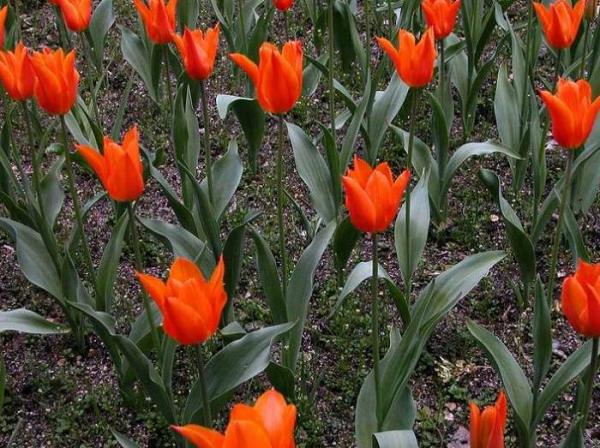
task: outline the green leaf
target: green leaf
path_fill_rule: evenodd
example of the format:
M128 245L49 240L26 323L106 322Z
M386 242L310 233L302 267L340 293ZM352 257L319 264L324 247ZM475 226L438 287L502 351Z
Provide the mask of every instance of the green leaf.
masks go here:
M583 436L584 429L582 426L583 421L581 417L577 417L572 423L569 431L561 443L560 448L584 448L585 444L584 435Z
M252 236L255 244L256 252L256 260L257 268L264 293L271 312L273 321L275 324L288 322L287 311L280 278L277 268L276 261L268 244L255 228L251 228Z
M426 244L430 222L430 210L428 196L428 191L429 173L424 173L411 195L410 226L410 233L408 242L406 238L406 202L404 203L397 216L394 231L396 255L397 255L400 267L400 271L405 282L412 277L421 259Z
M48 321L38 314L23 308L9 311L0 311L0 333L7 331L15 331L23 333L38 334L46 335L51 334L64 334L70 332L69 328L63 325Z
M107 35L115 20L113 9L113 0L102 0L96 8L91 18L89 29L89 35L93 43L93 49L97 67L101 67L104 47Z
M527 437L529 433L529 426L532 414L533 398L529 381L525 374L505 345L493 334L473 321L468 321L467 327L473 336L482 346L489 355L494 363L501 377L508 396L515 410L520 430L523 432L523 436Z
M349 217L346 217L338 224L333 238L332 248L335 259L335 266L338 271L346 269L348 262L353 251L362 234L361 232L357 230L351 222Z
M230 95L217 95L217 108L219 115L222 120L226 118L228 110L231 108L236 116L244 133L248 146L248 157L252 172L256 172L257 168L257 156L263 140L265 129L265 114L255 99L239 97Z
M308 61L309 62L306 66L303 71L303 87L302 96L307 98L313 95L316 91L319 86L320 80L321 80L322 72L316 65ZM321 64L326 64L328 60L328 54L324 53L316 60Z
M46 248L39 233L24 225L6 218L0 218L0 228L6 232L16 243L17 260L22 271L26 278L33 284L41 288L59 300L62 300L63 296L60 277L56 270L54 262Z
M490 170L485 169L481 169L479 173L480 178L490 193L500 209L506 229L507 236L513 253L518 262L522 281L527 284L529 284L534 281L536 272L536 259L534 247L528 235L525 231L518 217L513 209L502 195L500 180L496 173Z
M494 103L494 109L499 136L503 144L514 152L518 154L520 146L520 104L517 98L517 94L510 82L508 78L506 66L502 64L498 73Z
M64 157L59 157L52 165L40 182L40 186L42 201L44 205L46 214L46 220L49 228L53 228L55 223L64 203L65 196L59 180L60 175L64 161Z
M139 445L124 435L111 428L111 431L113 435L122 448L139 448Z
M114 285L120 258L124 244L124 238L129 222L128 213L123 213L113 228L110 238L104 250L97 273L97 283L98 287L96 303L96 308L100 311L110 311L112 307Z
M542 282L538 275L536 283L535 294L535 300L533 326L533 330L534 350L533 354L534 360L534 379L533 384L534 390L538 390L542 382L549 371L552 354L552 343L551 316L550 311Z
M346 131L343 139L339 158L340 160L340 171L344 173L350 162L352 155L354 152L357 138L363 124L367 108L370 102L371 92L371 77L368 77L366 85L363 92L363 96L352 115L352 119Z
M418 448L418 443L415 435L412 430L403 430L401 431L390 431L377 433L373 434L375 448Z
M371 112L368 116L368 133L371 146L369 149L369 159L372 161L376 160L379 149L383 141L387 129L391 124L403 105L410 88L394 73L388 86L385 91L376 93Z
M269 366L271 347L275 341L294 327L295 323L287 323L257 330L229 344L211 358L205 367L204 375L206 379L208 395L211 402L232 391L240 385L264 371ZM200 421L202 410L202 404L198 397L201 392L201 386L198 380L193 386L188 396L183 413L183 423Z
M335 196L332 188L331 177L327 164L318 150L303 130L299 127L291 123L286 123L293 151L297 169L300 176L309 188L310 194L314 207L319 215L325 222L329 222L335 219L336 215L336 207Z
M296 366L299 354L303 332L308 312L309 302L313 292L314 282L314 274L319 262L333 235L336 226L334 221L320 231L315 237L309 246L305 249L296 266L292 274L288 284L286 300L287 317L289 321L298 323L291 332L289 339L289 356L287 367L294 371Z
M142 79L152 99L156 102L158 101L158 94L153 80L155 76L152 72L148 56L148 52L144 43L140 38L127 28L123 26L119 26L121 33L121 49L124 59L129 63Z

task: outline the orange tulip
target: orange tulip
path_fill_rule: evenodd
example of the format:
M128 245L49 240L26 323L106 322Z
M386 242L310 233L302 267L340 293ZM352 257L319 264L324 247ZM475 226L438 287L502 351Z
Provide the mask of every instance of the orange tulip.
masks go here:
M166 283L153 276L137 273L138 278L144 288L157 304L163 316L163 326L165 333L183 345L198 344L207 340L217 331L222 311L227 301L227 296L223 286L224 266L222 256L208 282L194 262L184 258L177 258L171 268L170 274Z
M103 155L87 145L77 145L77 150L95 172L110 196L113 200L121 202L133 201L139 198L144 188L143 167L140 156L138 128L134 126L125 134L122 145L117 144L110 138L105 136L103 145L104 149Z
M549 44L556 49L562 49L569 48L573 43L577 35L584 12L585 8L586 0L579 0L574 9L567 0L558 0L552 3L548 9L540 2L534 2L533 5L543 30L546 39Z
M426 86L432 80L434 71L434 65L437 52L435 48L434 31L430 26L423 35L419 43L416 44L415 36L411 33L401 29L398 34L399 47L397 50L390 41L381 37L377 38L378 44L388 55L392 60L401 79L408 85L415 88Z
M390 224L396 215L405 191L410 181L410 172L406 169L395 181L389 166L385 161L373 169L367 162L358 157L354 157L354 169L348 169L347 173L343 178L343 183L346 196L345 202L353 225L358 229L364 232L376 233L384 231Z
M273 0L273 3L276 8L281 11L286 11L290 9L293 5L293 0Z
M3 6L5 7L0 8L0 49L4 48L5 32L5 27L8 11L8 6Z
M230 416L230 421L224 434L197 425L173 426L176 431L199 448L295 448L294 432L296 421L296 407L288 404L280 393L272 389L260 396L253 407L242 404L235 405Z
M246 56L238 53L230 54L230 58L246 72L251 79L257 92L257 99L263 110L275 114L282 114L291 110L300 97L302 92L303 70L303 51L300 41L290 41L285 44L281 53L274 44L264 43L260 46L258 66Z
M461 0L423 0L421 6L428 26L433 27L434 33L436 39L443 39L449 35L454 29L458 14L461 4Z
M507 405L505 393L501 391L495 405L486 407L482 413L475 403L470 403L470 448L504 448L504 433L506 424L507 412Z
M572 327L579 333L587 337L597 338L600 337L600 264L589 264L580 260L577 267L575 274L568 277L564 280L561 297L562 307L564 313Z
M20 41L13 52L5 51L0 51L0 79L7 93L13 100L20 101L26 100L33 96L35 76L29 52Z
M58 4L62 13L63 18L66 25L71 31L80 32L86 31L90 23L92 5L91 0L61 0Z
M190 78L197 80L205 80L212 74L218 47L219 31L219 23L214 28L210 28L204 33L199 29L193 31L185 28L183 36L175 35L174 41L182 57L186 71Z
M592 101L592 92L590 84L586 80L573 81L559 78L557 91L554 95L547 91L540 91L541 97L548 109L552 120L552 131L554 139L563 147L569 149L575 149L584 144L590 134L600 107L600 97Z
M52 115L64 115L68 113L76 102L80 76L75 67L75 52L74 50L66 54L62 48L54 51L46 48L41 52L34 53L32 57L32 62L36 77L34 88L34 95L41 108Z
M166 6L164 0L149 0L147 6L143 0L134 0L135 6L139 13L142 20L145 25L149 37L155 44L167 44L173 41L173 37L175 32L175 19L177 4L177 0L170 0Z

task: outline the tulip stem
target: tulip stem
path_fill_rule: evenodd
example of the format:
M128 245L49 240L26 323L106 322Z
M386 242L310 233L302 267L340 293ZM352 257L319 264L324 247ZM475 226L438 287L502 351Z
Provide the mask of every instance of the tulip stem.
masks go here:
M588 45L589 39L589 32L591 25L590 21L589 20L585 20L585 26L584 43L579 75L579 79L584 79L585 73L585 64Z
M99 110L97 103L97 98L96 91L94 83L94 79L92 79L92 76L86 76L86 78L90 92L93 112L99 128L102 128L102 122ZM78 33L80 38L81 46L83 47L85 59L86 59L90 73L95 65L91 55L90 49L88 43L85 38L84 33Z
M381 405L382 407L380 380L380 363L379 340L380 327L379 318L378 287L378 269L379 265L378 256L378 233L372 233L372 267L371 288L372 310L372 346L374 370L374 378L376 397L376 410L377 432L381 429L382 418L381 417Z
M335 94L333 78L335 53L334 44L334 25L333 21L334 7L334 0L329 0L328 25L328 49L329 53L328 64L328 79L329 101L329 113L331 132L333 140L335 141L336 132L335 125Z
M244 19L243 16L243 0L238 0L238 8L239 26L239 30L241 35L242 49L241 53L246 53L247 49L247 39Z
M370 0L365 0L364 3L365 27L366 50L365 53L365 67L367 67L367 73L370 66L370 61L371 45L370 41L371 37L370 14ZM331 13L333 10L333 0L330 0L330 7ZM333 39L333 32L331 32L330 38ZM332 19L332 12L331 14L331 21Z
M83 248L84 258L88 268L90 277L96 297L96 303L98 306L99 296L95 272L88 241L84 226L83 216L77 191L75 186L72 159L67 140L67 130L64 115L60 115L60 119L62 132L62 140L65 157L65 162L67 173L67 182L69 191L72 197L74 213L81 237L81 241Z
M411 100L410 111L409 138L407 156L407 170L411 171L412 165L415 128L416 121L415 117L417 100L420 90L416 89L413 93ZM405 235L406 247L405 246L407 266L410 266L411 251L410 236L410 226L411 198L410 189L408 185L405 193L406 199L406 222ZM407 278L405 278L405 300L410 304L410 300L412 284L411 274L407 272Z
M283 115L279 115L278 143L276 172L277 180L277 215L279 238L279 248L282 270L282 288L284 299L287 295L287 286L288 278L286 249L285 242L286 238L284 220L284 187L283 183L284 169L283 150L284 152L284 120Z
M584 396L582 428L585 429L588 421L589 411L591 405L593 388L595 378L599 363L599 345L600 338L596 337L592 339L592 348L590 366L588 372L588 376L585 388Z
M204 419L204 426L208 428L212 427L212 414L210 404L210 400L208 394L208 390L204 368L204 361L202 353L202 348L200 344L195 347L197 354L198 375L199 375L198 379L200 383L203 407Z
M554 284L557 268L558 254L562 237L562 230L566 208L569 201L571 178L572 164L574 156L574 150L568 150L569 154L564 177L564 182L561 194L557 226L552 248L550 269L548 281L548 305L552 306Z
M134 252L136 270L141 273L143 270L143 261L139 243L139 234L137 229L135 211L132 202L127 202L127 210L129 215L131 236L132 244ZM160 359L161 351L161 347L158 332L148 297L148 294L142 289L141 295L146 315L150 328L151 336L157 355L158 359Z
M165 78L166 94L167 96L166 101L168 109L168 116L170 120L173 112L173 98L171 82L170 77L169 50L168 43L163 46L163 51L165 63Z
M392 0L387 0L388 12L388 32L390 41L394 40L393 39L393 33L395 26L394 15L394 11L392 5Z
M214 201L212 169L212 160L210 144L210 118L208 108L208 102L205 81L200 81L201 89L201 95L204 124L204 137L205 155L205 159L209 197L210 203L214 206Z

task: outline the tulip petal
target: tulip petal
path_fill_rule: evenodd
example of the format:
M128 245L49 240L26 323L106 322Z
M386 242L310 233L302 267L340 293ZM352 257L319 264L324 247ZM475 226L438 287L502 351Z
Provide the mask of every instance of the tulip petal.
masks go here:
M164 306L166 287L165 283L160 279L150 275L144 274L136 271L136 276L142 285L144 289L156 303L160 310L164 313Z
M368 195L355 180L348 176L343 176L343 183L346 195L345 203L349 213L352 224L358 229L365 232L371 232L375 231L376 219L376 209Z
M239 53L233 53L229 55L231 60L235 63L249 76L255 87L259 84L259 68L254 62L244 55Z
M254 422L245 420L235 420L229 424L225 433L225 438L223 448L272 448L270 441L266 432L262 427Z
M177 432L183 437L198 447L203 448L222 448L225 438L220 432L197 425L189 424L184 426L171 426L171 428Z
M563 283L561 298L562 310L570 324L577 332L582 333L585 331L585 326L581 321L581 314L587 312L587 295L585 290L583 287L575 277L570 276L565 279Z

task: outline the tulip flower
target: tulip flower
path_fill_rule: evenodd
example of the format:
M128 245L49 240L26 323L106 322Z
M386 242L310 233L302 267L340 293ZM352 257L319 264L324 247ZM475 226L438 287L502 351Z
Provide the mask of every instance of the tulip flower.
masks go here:
M63 18L66 25L72 32L82 32L88 29L90 23L92 6L91 0L61 0L58 4L62 13Z
M46 48L41 52L34 53L32 57L32 62L36 77L34 88L34 95L40 107L48 113L52 115L64 115L68 113L76 102L80 76L75 67L75 50L65 54L62 48L54 51Z
M364 232L377 233L384 231L390 224L397 214L401 201L410 180L410 172L406 170L394 180L389 166L385 161L373 169L367 162L358 157L354 157L354 169L348 169L347 173L343 178L343 183L346 195L346 204L352 224L358 229Z
M189 441L199 448L295 448L294 433L296 418L296 406L287 404L281 393L271 389L258 398L253 407L242 404L235 405L231 413L229 423L224 434L196 425L175 426L171 427Z
M238 53L230 54L230 58L248 74L256 89L258 102L264 111L276 114L283 114L292 109L300 97L302 92L303 68L303 51L300 41L291 41L284 44L281 54L276 46L270 43L262 43L259 52L259 64L257 65L247 57Z
M434 32L433 28L429 27L422 36L421 40L417 43L414 35L406 30L400 30L398 34L399 48L395 48L393 44L386 38L377 37L378 44L388 55L394 63L397 73L404 82L411 87L416 88L423 87L429 83L432 79L434 71L434 65L437 54L435 47Z
M488 406L481 412L478 406L474 403L470 403L470 448L504 448L504 433L506 424L507 412L507 405L505 393L501 391L496 402L493 406Z
M454 29L461 4L461 0L423 0L421 5L427 25L433 28L435 37L437 40L446 38Z
M579 29L585 10L586 0L580 0L573 8L567 0L558 0L550 5L548 9L540 2L534 2L533 5L543 30L547 42L555 49L562 49L569 48L573 43L577 36Z
M183 258L177 258L171 268L170 274L166 283L155 277L140 273L136 274L144 288L156 303L163 316L163 326L165 333L183 345L199 344L207 340L216 333L223 309L227 301L227 296L223 286L224 266L222 256L208 282L193 261Z
M186 27L183 36L175 35L174 41L183 59L186 72L190 78L201 81L206 79L212 74L218 47L219 31L219 23L205 32L199 29L192 31Z
M596 338L600 337L600 264L589 264L580 260L574 275L569 276L564 280L561 297L562 309L570 324L577 332L584 336L589 337Z
M584 144L590 134L600 107L600 98L596 98L592 103L592 91L589 82L582 80L576 82L565 79L559 79L557 91L554 95L547 91L540 91L541 97L548 109L552 122L552 131L554 139L562 146L567 149L575 149Z
M138 11L147 31L149 37L155 44L167 44L173 41L176 26L175 19L177 4L177 0L170 0L167 5L164 0L150 0L146 5L143 0L134 0L135 6Z
M0 80L8 95L15 101L25 101L33 96L35 76L29 51L20 41L13 52L7 51L0 51Z
M8 11L8 6L3 6L5 7L0 8L0 49L4 48L5 32L5 27Z
M134 126L125 135L121 146L105 135L103 144L104 150L102 154L87 145L77 145L77 150L95 172L112 199L121 202L127 202L137 200L144 190L143 167L140 156L138 128Z
M276 8L280 11L286 11L290 9L293 5L293 0L273 0L273 3Z

